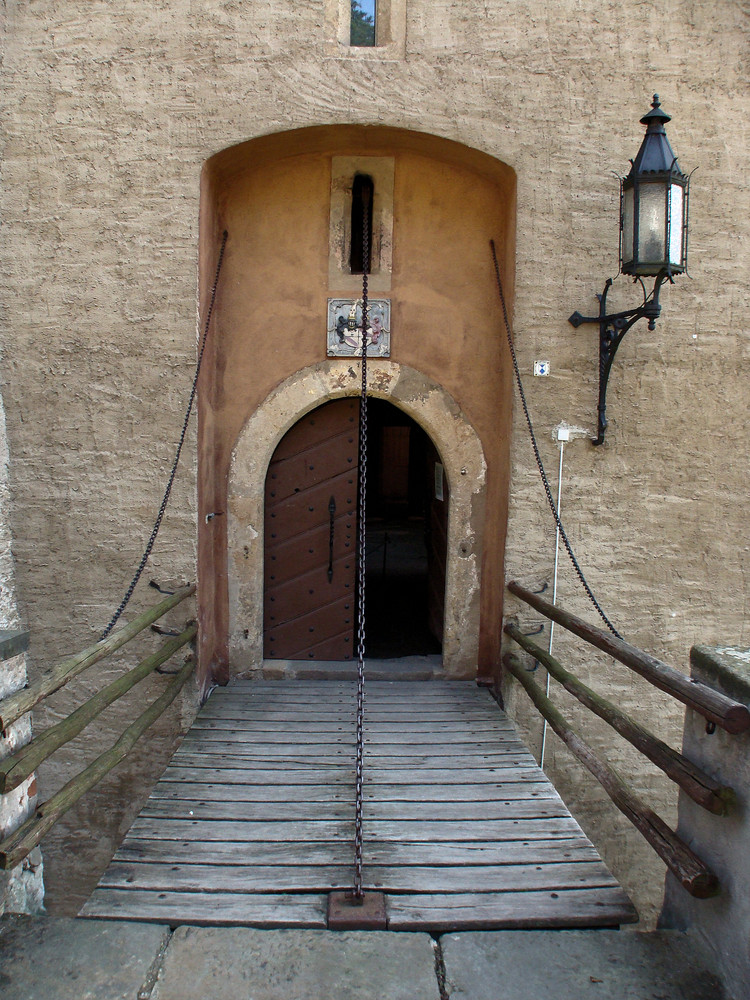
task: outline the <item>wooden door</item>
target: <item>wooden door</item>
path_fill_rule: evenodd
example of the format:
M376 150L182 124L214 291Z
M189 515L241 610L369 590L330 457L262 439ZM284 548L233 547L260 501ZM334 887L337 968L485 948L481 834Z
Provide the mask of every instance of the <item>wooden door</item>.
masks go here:
M443 638L447 553L449 497L448 485L439 454L430 440L427 449L426 474L428 498L426 513L426 529L428 556L428 625L433 636L442 644Z
M268 470L265 495L265 565L264 654L267 658L339 660L351 659L355 651L357 471L359 400L349 398L330 402L309 413L288 432L277 447Z

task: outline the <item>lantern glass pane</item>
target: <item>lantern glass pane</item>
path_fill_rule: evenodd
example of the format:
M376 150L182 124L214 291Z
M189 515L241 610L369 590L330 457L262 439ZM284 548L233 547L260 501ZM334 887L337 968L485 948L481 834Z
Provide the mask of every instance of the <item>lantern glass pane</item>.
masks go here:
M661 184L640 184L639 189L639 240L638 255L639 271L643 265L655 264L658 270L666 260L666 188Z
M622 210L623 214L622 225L622 262L625 266L633 261L634 221L634 213L633 209L634 199L634 192L632 187L623 190L623 197Z
M669 263L675 266L683 266L682 257L684 200L684 190L682 186L673 183L670 187L670 228L669 251Z

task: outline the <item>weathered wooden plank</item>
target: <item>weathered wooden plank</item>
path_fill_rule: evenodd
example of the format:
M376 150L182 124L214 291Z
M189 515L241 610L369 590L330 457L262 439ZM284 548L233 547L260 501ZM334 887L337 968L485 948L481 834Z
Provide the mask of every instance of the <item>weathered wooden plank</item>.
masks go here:
M183 744L174 756L178 759L188 756L198 756L239 761L298 761L303 765L314 762L342 763L354 758L354 747L344 744L327 744L298 746L281 744L228 744L216 741L199 743L192 740ZM528 756L522 751L501 748L484 751L478 748L474 751L466 745L459 745L454 748L436 747L422 747L412 744L399 749L376 744L364 746L364 756L376 766L389 766L402 767L406 764L433 767L479 767L492 766L496 763L503 766L510 760L520 764L519 756ZM529 754L527 764L534 760Z
M292 821L279 822L182 819L151 819L140 815L130 828L133 836L150 839L239 841L246 843L257 841L311 842L353 838L353 820L322 820L311 823ZM483 841L488 839L507 841L538 837L545 839L575 835L580 828L572 817L555 817L535 819L472 821L406 821L371 820L365 815L364 823L367 838L373 842L398 842Z
M570 838L532 839L504 843L486 842L460 843L456 842L365 844L363 851L365 872L370 865L437 866L443 865L492 867L508 864L544 864L599 860L596 850L586 837L581 833ZM230 866L241 864L258 866L345 865L352 863L351 845L341 841L316 843L272 842L245 843L213 841L205 842L186 840L149 840L129 836L116 853L115 860L173 863L200 863Z
M308 801L262 803L243 801L209 801L149 799L139 815L151 819L170 818L220 821L227 820L250 821L263 820L270 821L351 819L353 813L353 803L343 799L337 803L312 803ZM449 801L424 803L402 802L366 802L363 808L365 820L422 821L469 821L519 819L538 819L569 815L561 799L557 797L473 803Z
M233 767L225 760L220 767L207 763L202 757L183 758L179 764L170 765L164 772L164 779L172 781L194 781L203 779L228 784L266 784L282 782L289 785L321 784L330 782L350 786L354 769L339 765L326 768L289 768L282 776L279 771L264 767L248 768L239 762L239 766ZM483 771L454 769L448 774L445 770L421 769L419 774L422 785L444 785L495 784L499 781L505 782L511 773L516 780L538 780L539 769L521 765L516 766L511 763L507 768L495 767ZM372 784L407 784L414 780L414 770L410 768L375 770L368 767L368 781Z
M354 753L316 755L313 759L303 753L294 754L240 754L192 753L184 752L174 756L174 764L196 766L243 767L249 769L260 767L267 770L303 769L307 766L334 769L339 767L348 768L354 764ZM524 765L528 767L532 766L529 760L519 760L517 755L508 756L494 755L465 755L448 758L418 754L408 754L395 758L364 753L365 769L371 772L385 772L389 770L401 770L408 765L413 768L417 766L446 772L446 781L450 782L450 772L457 770L482 769L506 769Z
M440 894L390 895L385 898L389 930L420 930L443 931L498 929L614 926L638 920L637 913L620 887L600 887L589 889L488 894Z
M81 916L117 919L130 919L170 923L221 926L238 924L262 928L325 928L327 921L327 896L322 894L297 895L291 894L262 894L186 892L156 892L116 889L96 889L81 911Z
M330 780L350 782L355 757L317 759L307 767L304 758L260 758L256 761L229 755L183 755L176 756L167 776L172 777L173 768L219 770L223 773L232 770L242 771L247 777L243 779L251 783L278 782L284 781L295 784L317 783ZM440 784L493 782L507 773L524 767L531 771L531 763L510 756L506 761L479 762L473 759L453 762L436 759L402 760L388 764L366 759L364 764L368 781L375 783L393 783L408 782L414 773L414 767L419 766L425 783Z
M215 735L222 739L225 734L232 734L232 739L250 741L259 736L270 741L298 740L302 742L314 742L323 735L348 736L352 733L352 722L327 724L318 721L313 723L280 721L275 723L256 722L250 723L224 718L212 720L196 720L191 727L191 732L211 739ZM383 741L393 738L397 740L403 734L409 737L417 737L422 734L450 741L456 736L465 742L476 737L482 738L491 737L497 742L517 739L512 726L498 726L489 720L485 722L443 722L438 726L422 722L411 722L374 724L366 719L365 731L369 737Z
M478 784L445 786L439 785L377 785L363 789L364 802L411 803L420 808L427 803L448 801L481 806L497 801L560 798L548 781L515 781L512 772L508 781L495 785ZM303 790L298 786L284 784L278 785L227 785L210 782L174 782L163 779L152 790L149 801L168 800L224 801L228 799L261 803L299 802L302 797L309 803L322 803L349 800L352 796L347 788L336 785L306 785Z
M212 706L210 702L200 712L198 719L237 719L262 722L267 720L312 723L320 721L350 724L356 713L353 707L323 709L312 706L295 708L242 706L232 703L225 706ZM426 707L416 715L412 707L395 708L379 707L367 704L365 708L366 721L380 724L441 721L462 723L471 721L490 722L497 719L500 725L505 724L507 717L499 709L483 708L473 709L469 707L462 709L455 707L438 710Z
M356 690L357 684L355 678L340 682L320 680L312 681L282 681L275 683L259 681L236 681L227 687L215 689L209 702L218 702L224 699L234 699L271 705L277 703L288 705L325 705L338 702L346 702ZM443 704L497 704L488 691L465 683L395 681L392 687L387 687L387 682L368 681L366 695L368 703L410 703L416 695L422 704L438 703Z
M181 745L191 744L202 745L228 744L232 747L284 745L292 744L300 746L337 745L354 746L356 737L350 729L339 728L312 732L303 732L285 727L275 727L270 730L262 730L252 727L232 731L228 729L203 729L193 726ZM413 728L397 732L390 730L384 732L365 725L365 745L388 747L394 753L398 753L401 747L434 747L507 748L508 744L522 746L521 742L510 738L504 739L493 726L482 732L456 728L451 732L441 730L417 731Z
M304 785L334 784L350 786L352 782L353 768L333 767L326 769L317 767L290 769L284 774L264 768L232 767L225 764L219 767L207 763L202 758L192 757L189 764L185 761L168 765L162 778L171 782L191 781L190 782L205 780L212 783L258 785L280 784L299 786Z
M264 892L322 892L351 887L352 865L322 865L274 866L152 863L116 861L110 866L98 885L103 888L192 891ZM470 891L479 893L586 888L618 885L602 862L586 861L581 863L517 864L490 867L486 866L372 866L364 877L364 888L390 892L449 893Z

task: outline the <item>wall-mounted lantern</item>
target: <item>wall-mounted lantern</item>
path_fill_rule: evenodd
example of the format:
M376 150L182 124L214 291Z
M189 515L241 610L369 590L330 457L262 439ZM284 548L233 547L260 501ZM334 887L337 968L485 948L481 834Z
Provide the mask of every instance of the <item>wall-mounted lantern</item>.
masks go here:
M603 443L606 426L606 388L613 360L621 341L633 324L642 318L648 318L648 329L653 331L660 312L659 293L664 280L673 281L673 276L685 272L687 267L689 176L682 172L667 138L664 125L672 119L661 109L658 95L654 95L651 110L639 121L648 128L628 176L620 182L620 271L640 282L643 289L643 302L638 308L610 314L606 313L606 298L613 279L607 279L603 293L597 296L600 304L599 316L586 318L576 311L568 320L576 328L583 323L600 323L599 368L598 435L593 444ZM653 289L648 294L643 281L647 277L655 277Z

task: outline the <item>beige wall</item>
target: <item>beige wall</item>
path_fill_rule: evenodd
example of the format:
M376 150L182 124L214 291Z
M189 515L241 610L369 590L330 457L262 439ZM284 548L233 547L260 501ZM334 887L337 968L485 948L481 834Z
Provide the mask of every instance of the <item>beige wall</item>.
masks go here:
M748 644L747 490L749 181L747 154L748 23L741 4L677 0L628 4L597 0L481 4L448 0L409 0L402 38L382 53L338 50L331 2L227 4L8 0L3 9L2 376L11 459L12 522L20 610L32 632L32 673L95 638L119 600L150 531L179 429L194 359L200 170L210 156L238 142L286 129L329 124L385 125L435 134L483 151L512 168L517 177L516 339L538 437L550 472L558 465L554 428L561 420L593 430L596 398L596 330L568 326L569 313L595 309L595 294L616 270L616 171L624 172L641 139L639 120L656 90L674 119L668 131L684 169L701 166L692 183L691 280L681 279L663 295L664 314L653 335L636 326L621 348L610 383L608 440L602 449L577 440L567 448L563 497L566 525L593 588L625 636L684 668L693 642ZM548 769L618 874L647 906L657 898L663 870L553 741ZM551 578L554 540L520 414L515 408L506 575L542 582ZM196 437L192 423L184 464L149 570L165 582L196 577ZM135 808L121 804L106 815L96 794L70 825L47 842L48 877L64 885L76 823L84 830L74 841L92 876ZM681 712L602 659L575 653L561 636L556 650L668 738L677 741ZM671 820L674 798L662 781L616 741L623 769ZM560 600L587 617L590 613L568 566L562 566ZM534 743L538 726L515 695L509 703ZM169 732L143 756L166 755L180 723L176 709ZM548 380L530 377L533 361L544 357L553 367ZM113 790L130 799L147 779L136 768L134 781ZM612 745L610 736L581 720L596 745ZM123 720L117 716L96 731L103 744ZM41 774L43 794L60 782L61 770ZM636 292L621 278L613 305ZM59 695L51 712L67 710L69 695ZM143 590L134 607L151 600ZM105 670L84 685L99 685Z

